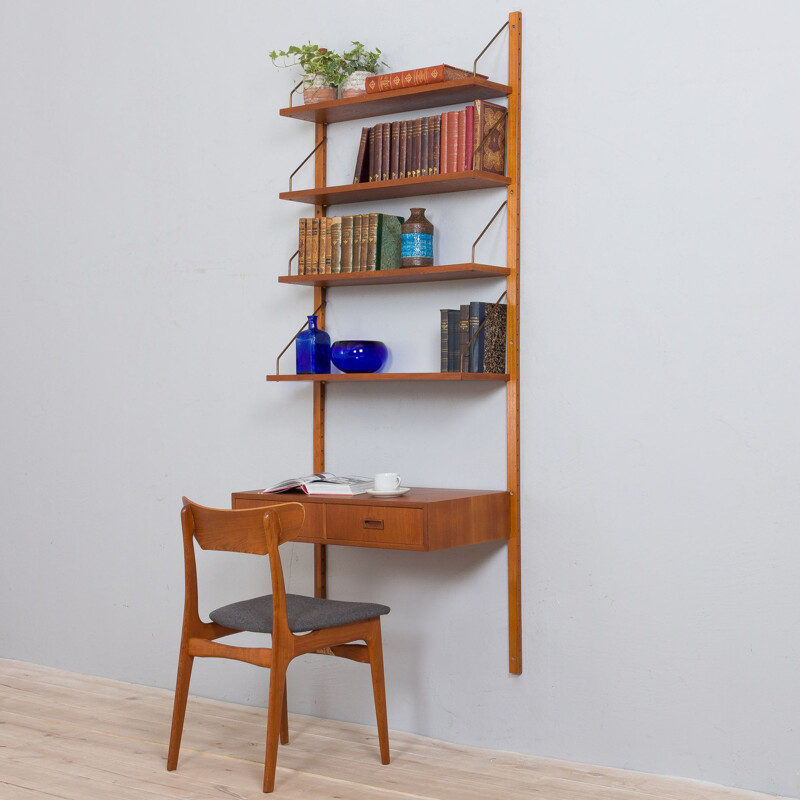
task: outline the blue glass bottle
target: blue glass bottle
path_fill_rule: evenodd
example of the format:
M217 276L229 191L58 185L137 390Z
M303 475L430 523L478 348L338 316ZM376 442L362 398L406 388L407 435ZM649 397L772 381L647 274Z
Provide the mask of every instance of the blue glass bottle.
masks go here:
M317 327L317 315L309 315L308 320L308 327L296 336L296 374L330 374L330 337L328 333Z

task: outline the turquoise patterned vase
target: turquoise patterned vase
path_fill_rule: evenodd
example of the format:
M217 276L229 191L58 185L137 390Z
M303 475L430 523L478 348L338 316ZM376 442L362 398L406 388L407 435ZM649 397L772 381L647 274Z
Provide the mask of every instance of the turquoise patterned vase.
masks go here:
M434 229L432 224L425 218L425 208L412 208L410 217L403 224L401 230L401 267L426 266L433 266L433 237Z

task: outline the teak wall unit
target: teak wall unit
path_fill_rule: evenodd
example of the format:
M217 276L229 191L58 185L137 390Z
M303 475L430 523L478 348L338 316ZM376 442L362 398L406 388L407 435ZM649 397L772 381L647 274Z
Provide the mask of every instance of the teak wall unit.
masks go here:
M508 85L474 77L315 104L283 108L280 115L315 124L315 177L313 189L291 190L281 193L280 198L314 205L316 217L325 217L328 205L484 189L505 189L507 197L507 264L506 268L472 263L371 272L281 276L280 283L314 286L314 307L324 328L327 288L337 286L506 277L507 286L507 375L464 373L398 373L303 375L267 375L267 381L309 381L313 386L313 471L325 470L325 405L327 384L348 381L494 381L505 385L507 400L507 492L501 494L508 499L507 529L508 571L509 672L522 673L520 525L519 493L520 489L519 277L520 263L520 193L519 182L520 154L521 12L514 12L483 51L508 27ZM327 124L506 96L508 101L506 160L506 176L474 171L327 187ZM401 547L403 541L348 540L335 520L349 519L347 510L363 505L353 499L327 498L313 511L319 518L319 533L306 538L315 546L315 594L326 595L326 545L332 542L365 546ZM445 547L458 546L469 541L437 532L431 534L421 521L429 512L425 510L429 497L418 506L420 526L413 534L414 549L436 549L423 545L431 535ZM236 493L234 503L240 506L265 501L248 493ZM387 516L386 504L370 500L368 505L377 515ZM486 492L460 492L461 504ZM410 514L414 505L410 500L397 506ZM489 534L481 541L499 537Z

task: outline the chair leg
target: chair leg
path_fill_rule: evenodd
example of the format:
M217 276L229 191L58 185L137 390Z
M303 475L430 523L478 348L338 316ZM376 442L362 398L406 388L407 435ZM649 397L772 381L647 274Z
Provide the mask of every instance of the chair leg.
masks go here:
M376 618L374 624L373 631L366 642L368 649L372 678L380 750L381 764L390 764L390 759L384 673L380 619Z
M275 657L275 650L273 649L273 662L270 668L270 678L268 708L268 717L263 792L268 793L273 791L276 770L278 743L280 738L282 722L284 693L286 682L286 674L287 664Z
M282 708L280 738L280 743L284 745L288 744L289 740L288 713L287 686L286 680L284 680L284 686Z
M194 657L187 654L183 646L180 653L174 700L172 723L167 761L167 771L175 770L177 766L186 708L190 681Z

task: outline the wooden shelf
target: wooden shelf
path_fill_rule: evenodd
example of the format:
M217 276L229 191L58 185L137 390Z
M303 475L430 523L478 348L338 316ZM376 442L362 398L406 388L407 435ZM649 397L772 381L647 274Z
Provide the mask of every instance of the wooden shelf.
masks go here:
M332 123L462 103L470 103L477 99L488 99L507 96L512 89L508 86L480 78L466 78L436 84L409 88L320 103L283 108L279 111L282 116L322 124Z
M511 184L511 178L484 171L466 171L454 173L327 187L323 186L309 189L291 191L279 193L280 199L289 200L323 206L405 197L416 197L426 195L495 188L505 188Z
M485 381L508 382L509 374L479 373L337 373L330 374L305 374L267 375L267 381L290 382L297 382L301 381L318 383L339 382L347 382L428 381L468 382L477 381Z
M296 285L326 287L365 285L381 285L469 279L502 278L509 276L510 270L504 267L471 263L418 267L349 273L334 273L282 276L278 278L280 283Z

